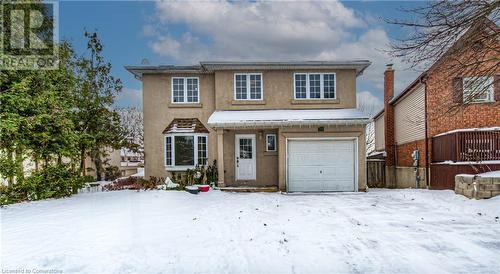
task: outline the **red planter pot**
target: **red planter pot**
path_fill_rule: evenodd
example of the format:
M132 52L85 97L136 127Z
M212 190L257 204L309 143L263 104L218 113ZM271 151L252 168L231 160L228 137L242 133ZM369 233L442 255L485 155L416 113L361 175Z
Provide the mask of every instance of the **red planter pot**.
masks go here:
M202 192L208 192L210 187L208 186L210 185L201 185L197 188Z

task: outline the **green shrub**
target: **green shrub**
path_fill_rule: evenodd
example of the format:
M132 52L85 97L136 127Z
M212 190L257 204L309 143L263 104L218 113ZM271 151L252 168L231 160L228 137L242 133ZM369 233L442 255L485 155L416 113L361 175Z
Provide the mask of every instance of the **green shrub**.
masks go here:
M28 177L11 186L4 186L0 189L1 191L0 204L2 205L30 200L36 200L52 198L59 198L69 196L78 191L82 186L91 179L87 176L83 177L78 174L65 165L56 165L47 167L39 171L34 172Z
M151 180L147 180L140 178L131 176L125 178L119 179L110 184L104 186L105 191L126 190L147 190L156 189L157 186L165 182L165 178L161 178L151 177Z
M208 165L206 171L206 175L208 183L212 183L217 184L218 180L218 173L217 162L218 161L214 160L212 165Z
M9 204L21 202L26 200L27 194L26 196L26 191L23 189L21 184L15 184L11 186L0 185L0 205L4 205Z

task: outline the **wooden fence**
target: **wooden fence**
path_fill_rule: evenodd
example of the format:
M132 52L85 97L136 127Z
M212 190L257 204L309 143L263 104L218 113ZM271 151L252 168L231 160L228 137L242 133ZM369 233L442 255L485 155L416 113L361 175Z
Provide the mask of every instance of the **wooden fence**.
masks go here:
M431 177L430 185L431 189L455 189L455 175L460 174L474 174L486 172L494 170L500 170L500 164L491 164L487 165L483 164L477 164L473 165L469 164L463 164L459 165L455 164L444 164L434 163L430 165L430 179Z
M385 160L375 159L368 159L366 163L367 163L367 184L369 188L377 188L386 187L385 182Z
M432 162L436 162L451 161L455 162L468 161L483 161L500 160L500 131L467 131L463 132L459 132L438 136L432 138Z

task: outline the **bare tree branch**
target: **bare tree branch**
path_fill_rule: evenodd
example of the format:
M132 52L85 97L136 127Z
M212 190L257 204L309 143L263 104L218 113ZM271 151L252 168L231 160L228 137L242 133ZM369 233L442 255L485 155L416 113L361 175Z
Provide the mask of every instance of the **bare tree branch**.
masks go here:
M385 20L389 23L400 26L408 30L409 36L392 42L389 52L393 57L399 58L413 68L424 68L438 73L443 80L440 84L443 90L448 89L454 84L454 79L461 79L463 93L455 92L452 102L443 100L443 108L433 111L440 112L438 116L456 114L465 105L492 96L492 90L498 80L498 76L500 69L500 31L497 24L500 20L500 1L486 0L469 1L471 0L451 1L440 0L433 2L428 2L424 5L416 8L402 10L411 15L405 20Z

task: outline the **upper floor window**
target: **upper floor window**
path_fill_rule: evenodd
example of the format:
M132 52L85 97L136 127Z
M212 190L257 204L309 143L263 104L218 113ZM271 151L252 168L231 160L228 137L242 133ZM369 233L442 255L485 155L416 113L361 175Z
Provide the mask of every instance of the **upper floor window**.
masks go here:
M263 89L262 78L262 74L258 73L247 73L243 74L235 74L234 79L234 94L236 100L262 100L263 96L262 97Z
M493 81L493 77L483 76L477 77L467 77L463 78L463 98L464 102L490 102L494 101Z
M172 103L199 103L199 77L172 77Z
M294 76L294 99L336 99L336 77L335 73L295 73Z

